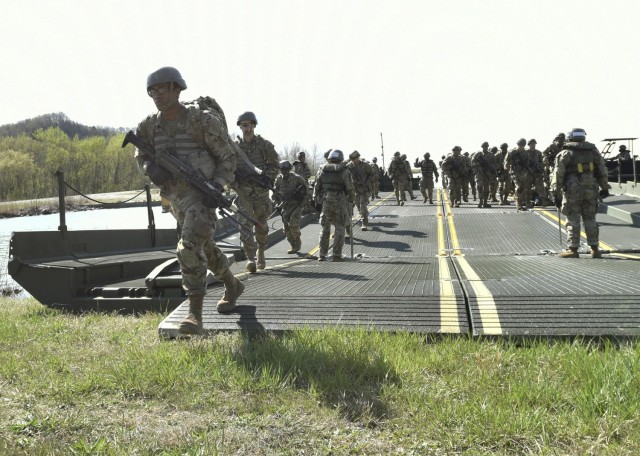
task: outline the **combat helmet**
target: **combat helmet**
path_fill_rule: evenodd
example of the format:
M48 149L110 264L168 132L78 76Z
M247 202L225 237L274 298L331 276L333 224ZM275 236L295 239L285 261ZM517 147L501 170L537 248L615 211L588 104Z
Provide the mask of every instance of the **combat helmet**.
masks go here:
M174 82L179 86L182 91L188 88L185 81L182 77L180 73L176 68L167 66L159 69L150 74L147 78L147 91L153 86L158 84Z
M426 159L429 159L430 157L430 153L428 152L427 151L424 155L425 160Z
M281 170L290 169L288 170L292 169L292 166L289 160L283 160L279 162L279 167Z
M349 159L356 159L360 157L360 153L356 150L349 155Z
M258 124L257 119L254 113L249 111L248 111L246 112L245 112L239 116L237 122L237 126L240 126L240 123L244 121L249 121L255 124L256 125Z
M584 129L580 128L574 128L567 134L567 138L570 140L577 141L584 141L584 140L586 136L586 132Z
M328 159L329 161L333 161L342 162L344 158L343 152L340 150L333 150L328 154Z

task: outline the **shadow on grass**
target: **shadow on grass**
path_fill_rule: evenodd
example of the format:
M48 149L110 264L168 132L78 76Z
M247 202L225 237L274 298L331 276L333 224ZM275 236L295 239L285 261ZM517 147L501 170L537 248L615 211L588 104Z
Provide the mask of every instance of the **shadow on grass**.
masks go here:
M326 406L336 410L346 419L353 422L359 422L368 427L376 427L378 422L388 417L389 412L387 404L381 397L382 387L400 383L399 376L387 362L383 353L368 344L367 329L340 329L332 328L321 331L306 329L273 333L244 332L245 341L243 350L236 353L238 365L243 367L252 373L267 372L277 377L277 382L309 393Z

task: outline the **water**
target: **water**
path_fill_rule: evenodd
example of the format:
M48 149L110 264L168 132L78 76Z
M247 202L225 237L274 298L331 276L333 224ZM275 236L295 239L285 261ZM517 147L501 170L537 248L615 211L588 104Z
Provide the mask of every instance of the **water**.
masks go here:
M146 229L149 225L147 213L147 207L137 207L114 209L102 209L86 211L66 212L66 225L68 231L118 229ZM40 231L57 230L60 223L59 214L49 214L24 217L19 217L0 219L0 290L20 288L8 274L9 243L12 232L17 231ZM169 228L175 228L176 224L174 217L169 213L161 213L161 207L157 206L153 210L156 228L160 229Z

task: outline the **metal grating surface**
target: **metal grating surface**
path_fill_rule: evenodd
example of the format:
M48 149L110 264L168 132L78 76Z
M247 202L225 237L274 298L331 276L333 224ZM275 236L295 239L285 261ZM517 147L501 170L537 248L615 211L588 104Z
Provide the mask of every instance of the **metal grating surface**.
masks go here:
M339 263L307 261L249 276L245 280L246 289L233 313L222 315L215 310L215 304L221 291L211 290L205 301L204 322L205 332L245 329L250 330L283 330L304 326L317 328L336 325L352 327L359 326L371 326L383 330L406 330L416 332L441 332L442 326L454 326L458 328L457 332L468 332L464 302L460 286L455 282L448 282L456 293L452 296L441 296L437 259L386 259ZM160 325L160 334L164 337L177 337L177 324L186 316L187 306L185 302Z
M463 285L468 298L473 334L537 335L640 336L640 283L637 279L640 275L640 262L631 260L603 259L599 260L583 259L562 259L555 256L531 256L527 257L471 257L463 260L468 262L481 281L469 281L462 271Z
M526 211L521 212L511 209L495 209L476 209L476 211L493 211L489 214L476 212L472 213L461 213L459 208L454 215L455 224L460 246L465 255L500 255L535 254L548 249L560 250L558 236L558 229L534 212Z

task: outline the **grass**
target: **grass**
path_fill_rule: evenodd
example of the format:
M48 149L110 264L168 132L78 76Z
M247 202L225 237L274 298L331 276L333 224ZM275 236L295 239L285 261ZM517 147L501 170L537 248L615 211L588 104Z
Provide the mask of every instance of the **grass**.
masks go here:
M0 454L20 455L89 454L119 455L314 454L575 454L634 455L640 447L640 347L636 340L620 345L582 341L499 341L466 337L428 338L414 334L332 329L317 331L306 329L280 334L221 334L209 339L162 341L156 330L164 315L148 314L139 317L98 314L72 315L46 308L31 299L0 298Z

